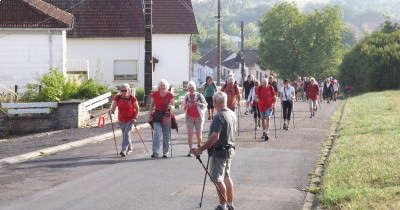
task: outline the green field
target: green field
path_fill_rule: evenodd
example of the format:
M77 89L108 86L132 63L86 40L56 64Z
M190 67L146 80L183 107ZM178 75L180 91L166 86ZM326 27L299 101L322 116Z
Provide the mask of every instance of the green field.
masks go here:
M322 184L320 201L322 206L327 209L391 209L395 210L400 209L400 91L386 91L363 94L355 97L349 98L345 106L342 120L340 126L340 131L326 165ZM339 114L337 112L334 118L338 118Z

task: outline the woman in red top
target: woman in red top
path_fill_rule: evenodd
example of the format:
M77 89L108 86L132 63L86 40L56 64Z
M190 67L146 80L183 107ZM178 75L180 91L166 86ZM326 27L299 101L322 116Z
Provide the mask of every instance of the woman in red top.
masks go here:
M149 122L153 121L154 134L153 139L152 146L153 154L150 156L153 158L158 158L160 153L160 141L161 133L163 136L163 158L167 158L170 146L171 121L171 115L170 111L174 104L174 98L172 93L168 91L169 87L168 81L164 79L161 79L158 85L158 90L151 93L150 98L150 108L149 110L151 114L149 116Z
M197 148L201 146L202 137L202 133L205 115L205 108L207 107L207 103L203 95L196 91L196 86L194 82L190 80L187 87L189 92L185 96L182 105L183 108L186 112L186 125L187 129L188 137L189 152L187 156L190 157L193 144L193 126L196 130L197 144Z
M276 94L274 88L270 85L268 83L268 79L264 78L261 83L261 85L258 89L257 95L258 109L260 112L262 123L263 130L263 134L261 138L264 138L265 141L268 141L269 137L269 131L270 117L273 113L275 102L275 96Z
M317 109L317 101L319 97L319 87L315 79L316 78L311 77L310 82L310 83L307 88L307 93L309 105L310 113L310 118L311 118L315 117L315 113Z
M114 96L112 105L109 111L110 115L114 113L118 106L118 120L123 134L122 149L120 153L121 156L124 157L132 151L133 147L132 143L131 136L132 127L133 123L136 123L137 116L139 112L139 108L137 100L134 96L130 94L130 87L127 83L120 86L120 93Z

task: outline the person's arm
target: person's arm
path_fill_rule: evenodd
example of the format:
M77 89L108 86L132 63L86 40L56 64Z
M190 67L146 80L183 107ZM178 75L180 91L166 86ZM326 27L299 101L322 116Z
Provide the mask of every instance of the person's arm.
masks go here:
M132 120L135 125L136 123L137 117L140 111L140 106L139 108L138 102L139 101L135 100L134 104L133 104L135 112L134 115L133 120Z
M200 102L197 102L201 109L205 109L207 106L208 105L206 101L204 96L200 93L198 93L198 94L200 98Z
M210 148L218 141L219 137L219 133L217 132L212 132L208 139L203 145L196 149L194 149L192 150L192 154L196 156L196 157L201 155L203 151L204 151Z
M117 106L117 102L113 99L111 107L109 111L109 114L114 114L115 111Z

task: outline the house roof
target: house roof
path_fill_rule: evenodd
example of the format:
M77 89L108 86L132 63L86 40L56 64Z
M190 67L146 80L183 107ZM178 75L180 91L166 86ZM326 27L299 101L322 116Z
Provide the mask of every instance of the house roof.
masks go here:
M257 50L244 50L244 56L243 54L245 65L248 66L252 66L258 63L260 58ZM239 62L235 56L234 58L227 60L221 64L224 66L231 69L238 69L239 67Z
M142 8L142 0L45 0L45 1L73 14L75 18L74 28L66 35L71 38L89 38L112 37L144 37L144 16ZM198 33L195 18L190 0L153 0L153 33L158 34L194 34Z
M198 62L199 64L209 66L207 67L213 68L217 67L218 63L218 50L216 46L215 48L211 50L199 59ZM221 61L225 60L228 57L232 54L232 51L230 51L222 47L221 48Z
M0 3L0 28L71 28L74 20L73 15L58 8L52 5L41 0L2 0Z

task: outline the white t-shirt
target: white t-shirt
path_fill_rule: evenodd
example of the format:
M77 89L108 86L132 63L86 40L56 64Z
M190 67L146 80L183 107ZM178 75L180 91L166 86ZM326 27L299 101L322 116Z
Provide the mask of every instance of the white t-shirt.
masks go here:
M294 87L293 87L289 85L288 88L285 88L285 86L282 87L280 91L282 97L282 101L293 100L293 99L295 95L295 91Z

